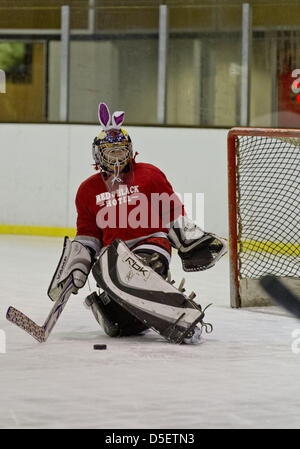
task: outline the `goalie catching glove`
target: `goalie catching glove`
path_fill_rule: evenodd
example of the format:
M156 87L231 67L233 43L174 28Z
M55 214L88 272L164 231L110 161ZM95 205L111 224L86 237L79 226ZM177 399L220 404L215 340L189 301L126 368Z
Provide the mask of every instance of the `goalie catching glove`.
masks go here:
M89 250L81 243L75 240L71 241L68 237L65 237L64 242L63 251L59 262L47 292L51 300L55 301L60 297L61 293L69 279L72 279L73 284L72 293L77 295L78 289L84 287L92 265L92 258Z
M176 221L170 229L168 236L172 246L176 248L182 261L182 266L184 271L202 271L212 267L227 251L227 244L226 240L219 237L214 234L205 232L184 215Z

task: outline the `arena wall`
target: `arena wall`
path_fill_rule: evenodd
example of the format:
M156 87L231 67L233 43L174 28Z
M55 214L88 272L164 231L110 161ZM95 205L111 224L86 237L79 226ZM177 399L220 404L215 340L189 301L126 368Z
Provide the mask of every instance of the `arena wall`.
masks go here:
M67 231L71 235L76 225L76 212L74 202L77 188L84 179L95 173L92 163L91 142L99 132L99 125L29 124L2 124L0 125L1 141L0 164L0 233L18 233L48 235L64 235ZM224 236L228 236L227 213L227 129L170 128L166 127L126 127L133 141L134 151L138 152L137 161L152 163L164 171L175 190L184 200L188 199L194 219L207 230ZM204 218L198 217L202 206L196 203L196 199L200 200L203 196L195 194L204 194Z

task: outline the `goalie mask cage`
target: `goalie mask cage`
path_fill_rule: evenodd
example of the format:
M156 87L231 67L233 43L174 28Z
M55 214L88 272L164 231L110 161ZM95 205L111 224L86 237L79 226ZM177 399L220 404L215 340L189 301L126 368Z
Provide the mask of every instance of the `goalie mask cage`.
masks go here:
M228 134L229 222L230 284L231 307L270 305L270 300L259 284L259 279L264 275L269 274L277 276L296 294L300 295L300 209L299 205L300 197L300 129L245 128L232 128Z

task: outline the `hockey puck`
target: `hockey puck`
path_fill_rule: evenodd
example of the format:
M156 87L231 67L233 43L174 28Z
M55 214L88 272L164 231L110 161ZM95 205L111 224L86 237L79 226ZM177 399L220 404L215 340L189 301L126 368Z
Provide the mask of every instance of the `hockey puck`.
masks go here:
M96 350L103 350L107 349L107 345L105 344L96 344L92 347Z

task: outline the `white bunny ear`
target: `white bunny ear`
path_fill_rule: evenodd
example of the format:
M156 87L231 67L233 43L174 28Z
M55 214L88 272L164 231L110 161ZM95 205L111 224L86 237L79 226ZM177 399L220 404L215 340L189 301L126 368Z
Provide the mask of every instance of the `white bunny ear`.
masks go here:
M125 112L121 111L117 111L113 113L112 120L112 124L113 128L120 129L123 123L125 115Z
M99 105L98 114L99 120L104 130L107 130L109 128L110 118L111 120L110 112L106 104L104 103L100 103Z

